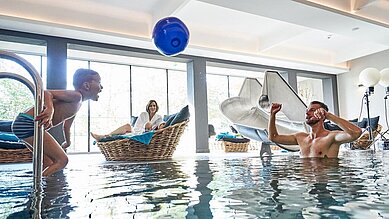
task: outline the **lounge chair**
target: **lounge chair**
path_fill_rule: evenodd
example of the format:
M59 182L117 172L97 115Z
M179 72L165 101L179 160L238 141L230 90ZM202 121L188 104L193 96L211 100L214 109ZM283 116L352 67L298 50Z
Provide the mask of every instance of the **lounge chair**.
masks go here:
M185 121L172 125L162 129L156 130L153 134L151 140L149 144L145 144L133 139L128 138L109 141L103 142L97 142L97 145L105 157L109 161L143 161L160 160L171 159L173 154L186 127L189 121L190 120L185 120Z
M32 162L32 152L26 147L24 143L20 142L18 142L4 141L0 140L0 163L17 163Z
M362 129L363 131L361 135L358 139L353 142L349 143L350 149L367 149L379 139L377 137L383 127L379 123L378 125L379 120L379 116L371 118L370 119L370 125L372 129L372 139L369 139L368 123L368 119L364 118L360 121L357 119L350 120L348 121L352 122ZM332 123L328 121L324 123L324 127L329 130L341 130L341 128L335 124Z
M380 132L382 128L382 126L378 124L376 129L372 131L373 138L371 139L369 139L369 133L367 129L365 129L361 136L356 140L355 141L350 143L350 148L353 149L362 149L364 150L370 148L370 146L374 144L378 139L377 137Z
M32 153L26 146L23 141L19 140L16 136L12 134L11 129L11 125L12 121L0 121L0 163L13 163L32 162Z

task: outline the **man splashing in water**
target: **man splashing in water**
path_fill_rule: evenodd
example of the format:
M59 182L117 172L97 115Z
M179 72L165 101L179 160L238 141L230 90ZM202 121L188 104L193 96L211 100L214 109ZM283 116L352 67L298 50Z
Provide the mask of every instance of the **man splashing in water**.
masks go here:
M273 103L271 107L271 113L268 125L269 135L270 140L276 143L287 145L300 145L300 156L304 158L311 157L321 157L336 158L338 155L340 144L351 142L355 140L360 136L362 132L360 128L346 120L339 117L329 112L328 113L328 108L324 103L317 101L312 101L306 111L306 124L311 127L310 133L300 132L289 135L279 135L275 123L276 115L281 109L282 105L278 103ZM343 130L337 131L329 131L324 128L324 121L327 119L336 124Z

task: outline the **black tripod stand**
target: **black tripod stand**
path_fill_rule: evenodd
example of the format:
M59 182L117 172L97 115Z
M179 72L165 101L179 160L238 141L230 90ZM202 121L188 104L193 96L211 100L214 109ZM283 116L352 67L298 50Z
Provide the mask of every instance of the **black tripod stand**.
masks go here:
M367 130L369 134L369 138L368 140L372 142L374 141L373 132L371 125L370 116L369 96L374 92L374 87L368 87L364 95L365 103L366 103L367 113L367 125L366 130ZM375 145L374 144L373 148L375 152Z
M369 87L367 91L365 92L364 97L366 105L367 111L367 125L366 129L368 130L369 134L369 140L373 140L372 128L371 127L370 114L369 97L372 92L373 92L371 88Z
M382 140L386 141L389 140L385 138L385 134L387 134L389 130L388 119L387 111L388 113L387 105L387 101L389 94L389 87L387 87L386 90L386 94L384 98L385 112L385 119L387 127L388 127L387 130L381 133L380 134Z

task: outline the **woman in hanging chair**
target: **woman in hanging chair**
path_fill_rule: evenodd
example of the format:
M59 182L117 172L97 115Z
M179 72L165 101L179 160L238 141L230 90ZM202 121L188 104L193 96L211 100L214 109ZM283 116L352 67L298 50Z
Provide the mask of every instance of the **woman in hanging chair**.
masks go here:
M121 126L108 134L99 134L91 133L91 136L98 141L99 141L104 138L116 135L122 135L130 133L137 134L141 134L141 133L162 128L164 127L164 123L161 115L157 114L159 107L156 101L154 100L149 100L148 104L146 106L146 111L141 113L137 119L133 128L128 122L127 124Z

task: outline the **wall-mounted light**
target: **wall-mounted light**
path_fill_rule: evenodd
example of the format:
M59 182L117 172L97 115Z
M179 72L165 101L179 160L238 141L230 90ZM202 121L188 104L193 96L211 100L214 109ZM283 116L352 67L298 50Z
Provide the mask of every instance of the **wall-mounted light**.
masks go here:
M379 70L375 68L365 68L359 75L359 79L360 83L364 85L367 89L368 96L369 95L373 93L374 93L374 87L380 80L381 75L380 74Z

